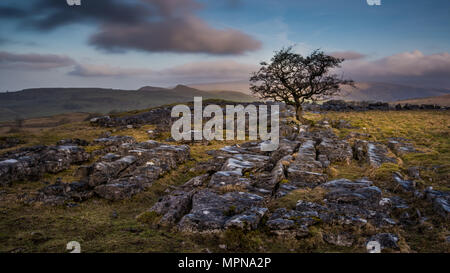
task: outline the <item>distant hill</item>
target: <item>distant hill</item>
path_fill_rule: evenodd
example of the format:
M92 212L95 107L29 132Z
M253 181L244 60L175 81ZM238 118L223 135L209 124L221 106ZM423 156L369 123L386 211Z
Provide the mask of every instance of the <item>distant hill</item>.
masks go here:
M248 81L244 82L225 82L211 83L189 84L190 87L205 91L214 91L231 90L240 92L248 94L250 94L249 86L250 86Z
M422 98L450 94L450 90L445 89L429 88L415 87L403 85L387 83L356 83L357 89L345 86L340 94L340 95L333 97L336 99L342 99L352 101L378 101L391 102L399 100ZM248 94L250 94L248 82L225 82L221 83L195 84L191 84L188 86L206 91L227 90L239 91Z
M342 92L336 98L347 100L359 101L366 100L380 101L389 102L408 99L445 95L446 94L450 94L450 90L443 89L429 88L414 87L388 83L356 83L356 89L347 86L343 88Z
M172 89L157 87L144 87L137 90L124 90L93 88L46 88L28 89L16 92L0 93L0 121L4 121L13 120L19 118L26 118L47 116L72 112L107 113L114 111L126 111L146 108L171 103L192 101L194 96L201 96L205 99L221 99L233 101L248 102L257 100L255 98L240 92L229 91L217 92L211 92L203 91L182 85L179 85Z
M410 104L414 104L418 105L423 104L433 104L437 105L450 107L450 94L446 94L448 95L436 96L417 99L403 100L395 102L394 104L398 103L402 104L406 104L406 103Z

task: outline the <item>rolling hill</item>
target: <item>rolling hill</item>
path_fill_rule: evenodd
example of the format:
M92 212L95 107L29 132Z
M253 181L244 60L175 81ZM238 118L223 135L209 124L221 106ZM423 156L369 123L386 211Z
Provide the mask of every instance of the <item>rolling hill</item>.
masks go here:
M433 104L437 105L450 107L450 94L446 94L448 95L437 96L422 98L417 99L403 100L395 102L395 103L406 104L406 103L411 104L415 104L419 105L424 104Z
M447 94L450 94L450 90L446 89L415 87L389 83L366 83L362 82L355 85L358 88L344 87L340 95L334 97L334 99L341 99L351 101L375 101L392 102L400 100L412 99L439 96ZM188 86L206 91L227 90L232 90L242 92L246 94L250 94L248 82L227 82L223 83L193 84Z
M189 84L190 87L205 91L212 91L231 90L236 91L248 94L250 94L249 86L250 86L248 81L244 82L236 81L238 82L225 82L211 83Z
M349 86L344 87L340 95L334 98L356 101L376 101L391 102L401 100L412 99L444 95L446 94L450 94L450 90L444 89L429 88L415 87L395 84L387 83L357 83L356 88L348 87Z
M256 100L255 98L240 92L229 91L217 92L213 92L203 91L182 85L179 85L174 88L170 89L159 87L144 86L138 90L124 90L93 88L48 88L28 89L16 92L0 93L0 121L5 121L23 118L40 117L73 112L106 113L113 111L126 111L138 109L142 109L165 104L192 101L194 96L201 96L205 99L222 99L226 100L247 102Z

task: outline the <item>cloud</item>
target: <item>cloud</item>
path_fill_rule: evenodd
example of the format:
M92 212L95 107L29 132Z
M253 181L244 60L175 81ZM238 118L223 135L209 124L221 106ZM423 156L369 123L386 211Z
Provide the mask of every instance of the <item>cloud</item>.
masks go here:
M221 0L222 8L223 7L231 10L235 10L241 7L244 3L243 2L245 1L241 0ZM220 0L215 0L219 2Z
M142 69L124 68L105 65L95 65L77 64L73 71L69 72L69 75L84 77L119 77L130 76L151 75L153 70L147 69Z
M144 3L127 4L116 0L106 0L82 1L82 5L73 7L68 6L66 1L42 0L34 0L28 8L20 11L16 10L10 17L15 17L22 20L22 25L28 28L43 31L47 31L70 24L77 23L95 22L130 24L144 20L153 13Z
M133 25L125 25L107 24L101 27L101 31L91 37L89 43L99 48L113 52L131 48L141 50L152 52L202 53L222 55L233 54L241 54L247 51L260 48L260 42L254 40L248 35L232 29L220 30L212 28L203 21L195 17L191 16L187 17L174 18L167 21L149 22L144 22Z
M425 55L419 51L405 52L375 60L358 59L343 64L341 70L346 78L348 77L358 81L375 81L422 85L450 87L450 54L444 53ZM242 63L231 60L218 60L214 61L194 62L176 66L166 69L158 70L154 70L143 68L125 68L108 66L78 65L75 68L70 74L75 76L86 77L121 77L144 76L149 78L149 80L156 80L163 79L168 82L186 82L197 83L201 82L228 81L247 81L250 73L257 70L259 66Z
M411 52L404 52L379 59L373 60L356 60L348 63L344 63L342 69L345 75L359 81L386 82L427 87L450 88L450 54L447 52L425 55L419 49Z
M0 7L0 14L7 13L10 8L11 12L5 19L15 18L20 21L22 26L36 31L49 31L69 24L80 23L94 24L98 29L89 39L89 44L109 52L121 52L131 49L152 52L201 53L220 55L236 55L261 48L261 43L249 35L234 29L218 29L211 26L205 21L195 15L196 12L202 9L203 5L195 0L137 0L128 2L115 0L105 0L83 1L81 6L69 7L64 1L44 0L35 0L29 8L20 9L4 7Z
M336 51L338 52L333 52L327 53L330 55L336 58L341 58L347 60L357 60L362 59L366 57L366 55L357 52L351 51Z
M0 38L0 45L8 44L17 45L33 46L34 47L38 45L38 43L34 41L22 41L18 40L8 39L1 37Z
M36 54L32 53L28 54L19 54L4 52L0 52L0 69L19 69L44 70L56 68L65 67L71 66L75 64L74 60L66 56L59 55L53 54Z
M203 80L208 79L219 80L234 80L247 79L250 73L258 68L256 65L245 64L231 60L222 60L195 62L179 65L169 68L156 70L148 68L133 68L110 65L104 65L84 63L80 63L67 56L54 54L39 54L35 53L21 54L0 51L0 69L23 70L47 70L66 67L71 67L72 69L68 74L73 76L84 77L129 77L140 76L180 80Z
M190 14L200 9L204 6L194 0L143 0L143 1L153 5L156 9L157 13L161 14L166 17L181 16L186 13Z
M369 76L440 76L438 75L446 76L450 75L450 55L448 52L426 55L418 50L410 52L404 52L373 61L361 61L347 66L347 71L357 75L361 74Z
M11 7L0 7L0 18L13 18L23 16L27 14L27 12L26 11L19 8Z
M200 80L222 80L226 81L233 80L240 80L244 79L248 80L251 72L257 70L258 66L254 65L245 64L229 60L225 61L220 61L198 62L190 63L178 66L162 71L164 73L171 75L180 79L185 79L193 81Z
M69 72L69 75L82 77L122 77L143 76L148 78L151 80L160 80L162 79L167 81L182 82L222 81L239 80L247 80L251 72L256 70L258 66L245 64L229 60L224 61L210 61L189 63L162 70L154 70L143 68L123 68L115 66L103 65L77 64L73 71Z

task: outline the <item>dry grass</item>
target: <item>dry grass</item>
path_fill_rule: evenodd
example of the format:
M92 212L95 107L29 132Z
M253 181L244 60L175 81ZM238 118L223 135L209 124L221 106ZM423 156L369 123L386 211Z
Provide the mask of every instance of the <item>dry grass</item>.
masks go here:
M409 167L416 166L422 169L421 172L422 179L420 182L428 186L433 186L439 189L449 189L450 157L450 111L421 111L378 111L356 112L329 112L322 114L313 114L309 113L305 116L314 121L326 118L332 121L337 120L344 119L350 122L355 128L349 129L333 129L342 139L352 132L369 134L368 140L375 141L387 144L389 137L399 137L407 139L422 153L411 153L402 155L397 157L399 162L398 166L386 165L378 170L370 170L364 166L358 166L354 164L347 166L340 164L334 164L330 172L334 177L356 179L359 173L380 181L388 179L393 171L401 170L406 171Z
M300 239L286 239L270 236L262 230L249 232L231 231L222 235L198 235L181 234L171 230L152 228L155 215L141 214L146 211L163 195L174 186L183 184L191 178L202 173L193 173L188 171L198 162L213 158L205 152L244 141L219 142L213 141L208 143L196 143L191 145L191 160L154 182L151 187L128 200L113 202L94 198L71 208L27 205L20 201L24 195L28 195L45 185L45 181L54 182L58 176L67 181L78 179L72 175L76 167L54 175L47 175L38 181L14 183L12 187L0 188L0 252L65 252L66 243L73 240L80 241L83 252L202 252L207 248L214 252L232 251L283 252L363 252L362 243L350 248L333 246L323 242L322 235L326 232L339 232L343 230L338 227L330 227L320 224L312 227L308 237ZM346 119L359 128L335 130L339 136L344 137L351 132L370 133L370 140L384 142L391 136L404 137L409 139L425 153L401 155L401 165L383 165L377 172L355 162L349 164L335 164L328 170L330 177L356 179L363 175L373 178L378 186L395 171L404 171L410 166L419 166L425 169L421 171L422 183L444 189L449 187L449 126L450 116L449 112L430 111L384 112L371 111L358 113L328 113L323 115L307 114L308 118L316 121L324 117L331 119ZM399 230L401 251L435 252L450 252L444 238L449 235L448 228L436 219L431 218L430 223L414 226L409 229ZM24 145L45 144L54 144L57 140L76 137L88 140L94 139L107 130L99 127L91 127L86 121L78 121L53 127L25 128L17 135L28 142ZM322 188L296 190L270 204L270 209L281 207L294 208L298 200L321 202L325 193ZM137 129L116 130L113 134L132 135L140 142L148 139L146 131L154 127L148 126ZM423 215L433 215L430 205L421 201L412 208L420 207ZM362 240L373 233L369 226L362 230L351 230ZM90 151L101 148L97 146L89 146L85 148ZM227 244L227 250L219 249L218 244ZM111 217L112 212L117 212L117 217Z
M247 191L243 186L239 185L226 185L224 186L219 188L220 193L223 194L230 192L245 192Z
M286 195L281 198L275 199L270 205L271 209L282 208L282 207L290 209L294 209L299 199L300 200L318 203L323 203L324 195L326 194L326 190L320 187L315 188L311 189L310 188L298 189L290 192Z
M450 93L446 95L429 97L417 99L404 100L393 103L391 104L397 104L399 103L403 105L404 104L412 104L419 105L424 104L446 106L450 106Z

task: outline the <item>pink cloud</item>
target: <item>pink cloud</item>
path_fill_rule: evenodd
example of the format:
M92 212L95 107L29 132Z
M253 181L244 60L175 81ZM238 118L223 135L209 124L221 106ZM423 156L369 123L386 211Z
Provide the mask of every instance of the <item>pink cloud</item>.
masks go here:
M53 54L39 54L33 53L25 54L21 54L5 52L0 52L0 68L7 69L50 69L71 66L75 64L74 60L66 56Z
M347 60L357 60L362 59L366 57L366 55L353 51L335 51L337 52L333 52L327 53L330 55L337 58L341 58Z
M372 61L362 61L354 62L344 65L344 70L355 75L378 76L423 76L432 75L436 76L441 75L450 75L450 55L448 52L426 55L418 50L410 52L404 52L380 59Z

